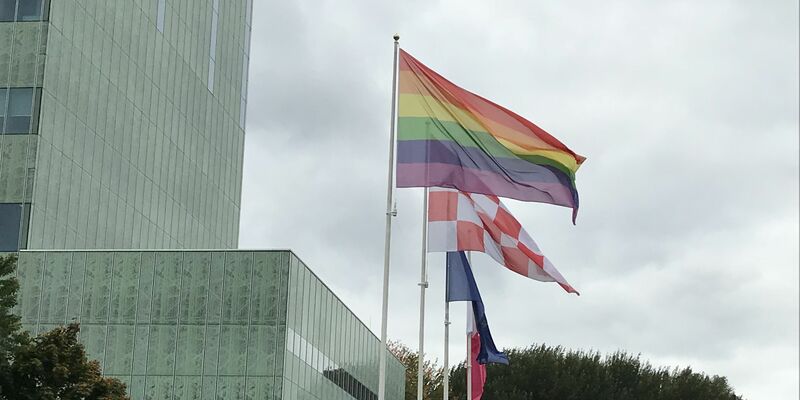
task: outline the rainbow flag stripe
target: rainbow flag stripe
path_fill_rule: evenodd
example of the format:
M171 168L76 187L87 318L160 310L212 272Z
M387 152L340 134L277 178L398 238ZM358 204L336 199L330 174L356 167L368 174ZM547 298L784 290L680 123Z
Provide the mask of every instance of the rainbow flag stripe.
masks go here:
M573 222L578 210L578 195L575 183L575 173L586 158L577 154L539 127L507 109L457 86L427 67L403 50L400 49L397 146L397 187L445 187L458 189L462 191L558 205L573 208Z

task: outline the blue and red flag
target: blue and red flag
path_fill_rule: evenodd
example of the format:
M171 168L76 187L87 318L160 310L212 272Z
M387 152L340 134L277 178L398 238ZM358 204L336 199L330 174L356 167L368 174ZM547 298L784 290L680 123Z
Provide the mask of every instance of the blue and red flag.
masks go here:
M463 251L457 252L448 252L446 257L447 275L446 300L450 302L455 301L471 301L474 318L475 329L480 339L480 349L475 359L481 364L496 363L505 364L509 363L507 356L496 348L490 332L483 302L467 258Z

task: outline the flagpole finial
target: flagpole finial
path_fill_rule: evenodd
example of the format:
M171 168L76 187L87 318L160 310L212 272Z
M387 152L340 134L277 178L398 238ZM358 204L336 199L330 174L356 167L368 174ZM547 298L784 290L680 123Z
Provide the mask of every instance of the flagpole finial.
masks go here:
M399 34L394 34L394 36L393 37L395 42L398 42L400 38Z

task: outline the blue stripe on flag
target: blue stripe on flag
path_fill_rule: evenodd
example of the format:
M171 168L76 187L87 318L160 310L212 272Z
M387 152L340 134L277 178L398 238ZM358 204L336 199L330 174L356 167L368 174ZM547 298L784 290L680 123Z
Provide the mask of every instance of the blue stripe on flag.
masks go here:
M490 333L483 303L469 263L464 252L448 252L446 257L447 273L446 300L450 302L455 301L471 301L474 314L474 318L480 338L481 345L477 359L480 364L494 363L509 364L508 358L505 354L497 350Z

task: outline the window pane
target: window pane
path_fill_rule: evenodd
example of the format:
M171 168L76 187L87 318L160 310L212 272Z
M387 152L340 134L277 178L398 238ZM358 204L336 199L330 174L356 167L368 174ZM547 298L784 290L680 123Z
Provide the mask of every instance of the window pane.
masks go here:
M42 0L20 0L18 8L18 21L35 21L42 20Z
M22 208L20 204L6 204L0 203L0 251L14 251L18 250L18 242Z
M209 59L209 70L207 83L207 87L209 91L213 93L214 85L215 63L214 59Z
M218 14L216 7L212 10L211 30L209 56L209 67L207 83L208 90L213 93L214 89L215 62L216 58L216 44L217 40L218 18ZM215 5L217 4L215 0Z
M8 116L31 116L33 93L33 88L11 88L9 94Z
M6 114L5 113L7 108L6 109L7 92L8 92L6 88L0 88L0 117L1 117ZM0 0L0 2L4 1L5 0Z
M0 88L0 134L3 128L7 107L7 92L8 92L6 88ZM0 0L0 7L2 7L2 2L6 0ZM0 13L2 13L2 9L0 9ZM0 22L2 22L2 19L0 19Z
M30 123L32 112L33 88L11 88L9 93L7 117L5 133L28 133L30 129Z
M13 117L9 116L7 119L5 133L28 133L30 129L30 116L19 116Z
M210 58L216 61L216 45L217 39L218 17L218 12L212 12L211 28L210 47Z
M166 0L158 0L157 7L157 29L161 32L163 33L164 29L165 15L165 4Z
M9 22L14 20L15 8L15 0L0 0L0 22Z

